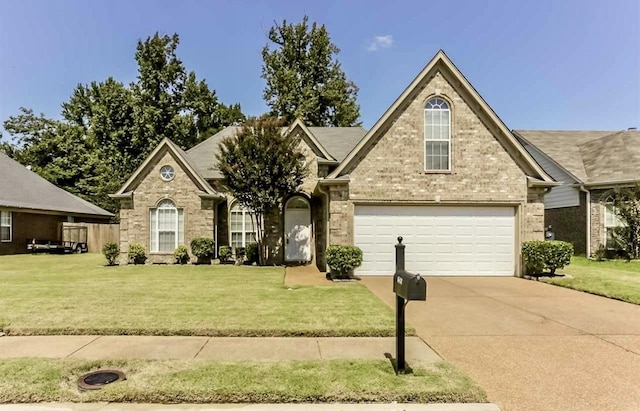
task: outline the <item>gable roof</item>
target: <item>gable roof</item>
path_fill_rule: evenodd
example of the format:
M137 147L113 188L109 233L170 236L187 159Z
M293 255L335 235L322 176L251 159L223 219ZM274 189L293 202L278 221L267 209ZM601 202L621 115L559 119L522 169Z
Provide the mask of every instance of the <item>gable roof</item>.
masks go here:
M516 130L513 132L527 144L531 144L575 178L578 183L589 184L601 184L636 180L640 181L640 131L630 130L614 132L610 131L548 131Z
M168 138L164 138L124 184L117 193L110 195L115 198L130 196L133 191L139 182L141 176L144 176L153 167L165 153L169 152L190 177L202 192L201 195L223 198L223 196L214 190L198 172L195 166L186 153Z
M307 127L302 120L296 120L291 126L282 129L291 131L298 125L307 136L305 140L317 154L319 158L337 162L342 161L367 132L361 127ZM236 135L241 126L229 126L222 130L187 151L186 156L193 165L194 169L205 179L223 179L222 175L216 167L216 156L219 152L219 145L223 138Z
M0 207L16 208L34 210L50 211L73 214L85 215L108 218L113 216L113 214L58 187L9 157L0 151L0 194Z
M466 92L477 105L477 110L485 114L494 126L489 128L497 130L496 136L521 168L531 177L538 179L543 184L556 185L553 180L535 161L516 139L511 132L460 71L441 49L436 54L402 93L385 112L381 117L347 156L344 160L327 178L335 178L347 173L357 162L362 153L375 142L378 135L386 130L388 124L394 120L396 114L412 96L416 90L437 72L446 73L454 77L458 87Z
M354 127L308 127L310 131L323 146L326 147L335 160L342 162L364 136L366 134L366 130L359 126Z

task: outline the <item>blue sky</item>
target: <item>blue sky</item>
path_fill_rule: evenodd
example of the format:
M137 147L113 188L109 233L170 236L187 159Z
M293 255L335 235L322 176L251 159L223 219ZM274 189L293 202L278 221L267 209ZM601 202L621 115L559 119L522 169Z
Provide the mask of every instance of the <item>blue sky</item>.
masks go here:
M0 0L0 120L4 121L22 105L58 119L61 103L67 100L76 84L105 80L109 75L127 84L136 78L136 65L133 57L137 40L159 32L163 34L179 33L181 42L177 53L188 69L205 79L225 103L240 102L245 113L255 115L268 111L262 99L261 53L269 27L283 19L298 23L306 13L310 19L326 25L334 43L342 50L338 57L348 77L360 87L361 121L369 129L438 50L444 50L510 129L583 129L618 130L640 126L640 4L637 0L435 1L348 1L288 1L232 0L198 1L104 0L71 1Z

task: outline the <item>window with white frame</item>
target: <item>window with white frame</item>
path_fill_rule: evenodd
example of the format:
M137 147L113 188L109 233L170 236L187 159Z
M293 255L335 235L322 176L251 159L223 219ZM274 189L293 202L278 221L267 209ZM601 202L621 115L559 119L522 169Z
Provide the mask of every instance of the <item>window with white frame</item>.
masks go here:
M177 246L184 243L184 216L183 209L178 209L171 200L166 199L161 201L156 208L150 210L150 236L151 252L173 252Z
M623 221L619 217L616 211L616 207L610 203L605 203L605 215L604 222L605 232L606 248L610 249L614 249L619 248L615 233L616 228L624 226Z
M451 150L450 125L451 121L449 104L444 100L440 98L431 98L425 105L424 115L425 167L426 171L450 171L450 156Z
M243 207L237 202L231 207L229 219L231 246L234 252L239 247L246 247L248 244L256 242L256 229L254 225L255 214Z
M0 211L0 241L5 242L12 242L12 212L6 211Z

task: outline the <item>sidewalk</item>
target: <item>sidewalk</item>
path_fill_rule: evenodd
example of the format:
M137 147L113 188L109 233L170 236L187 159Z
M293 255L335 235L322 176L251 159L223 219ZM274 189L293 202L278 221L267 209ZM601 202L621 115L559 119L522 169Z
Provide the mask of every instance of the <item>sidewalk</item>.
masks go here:
M399 404L395 403L379 404L244 404L179 404L175 405L145 404L101 403L46 403L44 404L22 404L0 405L0 411L128 411L148 411L152 410L169 411L211 411L218 410L267 411L340 411L344 410L365 411L501 411L495 404Z
M342 359L385 359L385 353L395 357L395 337L348 337L300 338L282 337L254 338L234 337L124 336L10 336L0 338L0 358L25 357L34 357L92 359L127 359L226 360L230 361L247 360L319 360ZM409 364L432 363L442 360L440 356L418 337L406 337L406 359Z

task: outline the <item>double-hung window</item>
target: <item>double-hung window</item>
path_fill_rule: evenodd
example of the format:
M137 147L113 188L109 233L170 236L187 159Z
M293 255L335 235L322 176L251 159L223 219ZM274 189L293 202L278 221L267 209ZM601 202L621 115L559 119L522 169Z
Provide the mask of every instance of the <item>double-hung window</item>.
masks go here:
M614 205L610 203L605 203L605 215L604 222L606 239L606 248L611 249L615 249L620 248L616 237L615 232L618 227L622 227L624 224L617 214L616 209Z
M451 141L450 124L451 124L449 104L444 100L440 98L432 98L426 102L424 113L424 138L425 166L425 171L449 171L451 167Z
M239 247L246 247L248 244L256 242L256 229L254 225L255 218L255 214L243 207L237 202L231 207L229 220L230 226L231 245L234 252Z
M12 213L9 211L0 211L0 242L12 242Z
M184 216L183 209L178 209L172 201L164 199L160 202L156 208L150 210L150 236L151 252L173 252L177 246L184 243Z

